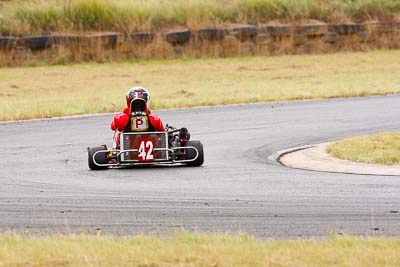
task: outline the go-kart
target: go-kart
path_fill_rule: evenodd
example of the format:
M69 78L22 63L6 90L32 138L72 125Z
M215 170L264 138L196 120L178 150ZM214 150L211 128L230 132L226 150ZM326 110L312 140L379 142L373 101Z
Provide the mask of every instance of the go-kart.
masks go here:
M190 134L186 128L182 128L178 129L171 126L167 126L165 132L142 131L144 127L131 128L133 131L126 131L119 133L119 146L115 147L115 137L114 140L113 149L107 149L107 145L88 147L88 165L91 170L103 170L109 168L115 168L127 166L154 165L169 165L182 164L190 166L201 166L204 161L203 146L201 142L196 140L190 140ZM145 101L133 100L131 103L131 112L129 120L130 124L138 126L148 123Z

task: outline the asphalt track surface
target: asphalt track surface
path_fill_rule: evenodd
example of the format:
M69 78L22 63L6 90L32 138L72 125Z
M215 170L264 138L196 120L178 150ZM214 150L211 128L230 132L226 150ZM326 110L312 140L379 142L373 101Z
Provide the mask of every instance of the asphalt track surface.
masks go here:
M122 235L144 233L162 235L181 230L207 232L245 232L260 238L289 238L319 236L324 237L331 233L363 235L400 235L400 177L370 176L316 172L292 169L280 165L269 157L278 151L293 147L330 141L354 135L368 134L383 131L400 130L400 96L374 97L260 104L163 111L156 112L164 121L176 126L187 126L191 131L192 139L201 139L205 148L205 164L201 167L173 167L118 169L103 171L92 171L88 170L86 147L101 144L111 144L112 135L109 126L112 116L108 115L81 118L0 124L1 167L0 172L0 230L33 233L58 233L73 232L94 233L98 232Z

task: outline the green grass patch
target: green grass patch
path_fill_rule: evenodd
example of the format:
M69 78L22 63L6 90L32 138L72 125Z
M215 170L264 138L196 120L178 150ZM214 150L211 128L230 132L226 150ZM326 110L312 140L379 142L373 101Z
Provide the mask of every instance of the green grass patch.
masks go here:
M390 165L400 165L400 132L385 132L374 135L353 137L333 143L327 147L327 151L335 157L356 162Z
M257 102L376 95L400 93L400 61L392 59L400 58L400 50L395 51L380 51L360 53L343 53L320 55L305 55L244 57L220 59L197 59L106 64L88 64L64 66L49 66L10 68L0 68L0 121L50 117L76 114L99 113L120 111L125 105L125 93L131 87L141 85L149 89L152 97L151 109L163 109L212 105Z
M184 233L164 238L158 238L146 236L119 237L105 236L66 235L42 237L24 236L13 234L4 234L0 236L0 266L221 266L299 266L400 266L400 238L362 238L333 236L324 240L260 241L246 235L235 235L221 234L213 235Z
M302 19L315 19L334 22L351 20L355 21L369 19L390 19L400 14L400 2L396 0L346 0L326 1L304 0L300 1L288 0L170 0L163 1L155 0L67 0L26 0L0 1L0 32L11 32L15 34L43 33L51 31L111 30L128 31L181 26L193 27L210 26L223 23L246 23L255 24L275 20L290 21Z

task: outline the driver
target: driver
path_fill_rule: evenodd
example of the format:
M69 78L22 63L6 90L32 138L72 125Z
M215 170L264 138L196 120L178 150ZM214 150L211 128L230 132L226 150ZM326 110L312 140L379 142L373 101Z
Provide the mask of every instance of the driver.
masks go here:
M163 124L160 118L159 118L148 108L150 100L150 93L143 87L137 86L128 90L126 95L126 99L127 107L123 111L116 114L113 119L111 123L111 129L116 132L114 138L114 143L113 148L119 148L120 140L119 141L120 133L121 132L125 131L128 127L131 112L130 108L132 100L137 99L143 99L146 103L146 107L145 111L148 116L149 127L149 131L165 131Z

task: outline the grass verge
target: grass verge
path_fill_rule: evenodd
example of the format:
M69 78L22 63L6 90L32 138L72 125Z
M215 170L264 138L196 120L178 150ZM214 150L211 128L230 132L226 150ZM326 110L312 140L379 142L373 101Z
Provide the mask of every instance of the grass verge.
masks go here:
M343 53L319 55L299 55L264 57L246 57L219 59L199 59L156 61L110 64L89 64L65 66L48 66L13 68L0 68L0 121L50 117L79 114L113 112L121 110L125 104L125 93L131 86L142 85L149 89L152 95L151 108L156 109L190 107L196 106L255 102L377 95L400 93L400 61L392 59L400 58L400 50L358 53Z
M0 266L163 266L299 266L400 266L400 238L362 238L333 236L325 240L260 241L246 235L234 235L220 234L216 235L194 234L178 234L172 237L161 239L145 236L122 237L104 236L99 237L82 235L39 237L24 236L11 234L2 234L0 238Z
M400 132L385 132L374 135L354 137L342 140L332 144L327 147L327 151L335 157L356 162L360 162L376 164L393 165L395 164L400 165Z
M331 22L336 22L378 19L390 19L400 15L400 2L396 0L340 0L336 1L308 0L297 1L289 0L189 0L160 1L156 0L89 0L45 0L39 1L35 0L0 1L0 31L4 33L22 34L41 33L56 31L107 30L126 30L126 31L155 29L180 26L193 27L210 26L222 23L247 23L256 24L273 20L292 21L302 19L316 19Z

